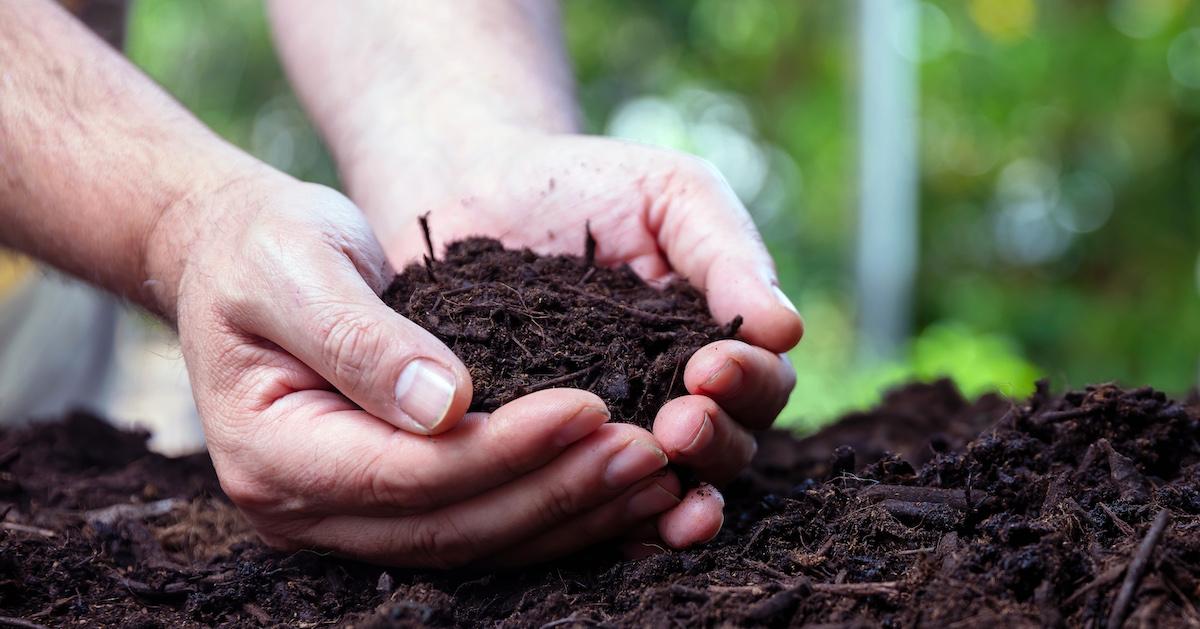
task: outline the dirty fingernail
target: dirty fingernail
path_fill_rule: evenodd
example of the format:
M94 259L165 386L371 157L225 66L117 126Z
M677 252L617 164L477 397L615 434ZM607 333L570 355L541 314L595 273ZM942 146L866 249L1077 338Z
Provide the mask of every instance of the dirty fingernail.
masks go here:
M604 482L610 489L623 489L667 465L667 457L662 450L652 445L639 441L632 441L611 457L604 474Z
M743 374L740 367L733 359L726 359L717 369L713 371L700 387L702 391L715 393L726 394L734 392L741 385Z
M575 442L594 431L598 427L610 419L610 414L607 408L600 406L589 406L582 408L570 419L561 426L554 437L554 444L559 447L564 447Z
M772 287L776 297L781 304L794 313L798 314L798 310L790 299L782 290L778 285L773 285Z
M689 443L679 451L682 454L695 454L702 451L712 440L714 429L709 413L705 412L703 419L697 431Z
M679 504L680 499L656 483L636 494L629 501L626 508L628 519L633 520L640 520L663 512Z
M408 416L415 425L402 427L425 433L432 432L445 419L454 398L455 390L455 378L448 369L430 360L418 358L410 361L400 374L395 387L395 397L400 410Z

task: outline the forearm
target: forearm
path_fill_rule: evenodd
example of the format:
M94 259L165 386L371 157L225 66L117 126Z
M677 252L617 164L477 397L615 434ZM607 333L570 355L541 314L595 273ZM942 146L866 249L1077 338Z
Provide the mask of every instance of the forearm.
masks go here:
M0 212L0 243L26 252L138 302L169 319L173 316L176 265L167 259L186 257L185 236L169 246L147 248L164 213L186 210L187 200L199 190L222 185L237 170L255 162L216 137L128 62L52 2L0 3L0 67L4 68L3 96L0 100Z
M560 34L557 7L551 0L432 2L421 0L357 3L351 9L332 3L297 3L276 1L270 7L277 46L295 87L335 155L351 195L368 213L380 211L385 202L371 197L381 179L404 179L416 206L449 188L457 165L495 129L524 129L566 133L577 129L578 119L570 72Z

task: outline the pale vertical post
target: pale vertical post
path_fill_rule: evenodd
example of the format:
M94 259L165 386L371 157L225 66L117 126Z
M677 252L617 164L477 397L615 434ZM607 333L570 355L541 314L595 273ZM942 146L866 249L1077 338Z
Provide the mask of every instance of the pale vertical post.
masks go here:
M859 106L859 203L856 256L856 284L860 359L871 362L897 357L910 333L918 246L917 187L917 68L913 53L917 48L918 26L914 0L861 0L858 4Z

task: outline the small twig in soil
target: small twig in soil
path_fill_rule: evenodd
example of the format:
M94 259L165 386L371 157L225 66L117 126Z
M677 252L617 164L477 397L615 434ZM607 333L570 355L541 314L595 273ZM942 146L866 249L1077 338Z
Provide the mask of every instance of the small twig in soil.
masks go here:
M430 212L426 212L418 217L419 224L422 231L423 236L427 251L428 258L431 260L436 260L436 258L433 246L429 224L429 220Z
M597 622L589 618L579 617L574 613L570 616L541 625L540 629L551 629L551 628L574 623L594 626L598 626Z
M674 315L666 315L654 313L642 310L617 302L612 301L607 297L592 293L568 284L564 284L560 287L594 300L600 301L604 301L628 313L651 323L689 323L693 320L689 317Z
M921 547L919 548L902 550L895 553L897 556L902 556L912 555L936 551L936 547Z
M436 276L433 270L433 266L432 259L427 255L423 255L423 260L425 269L428 276L431 282L437 282Z
M585 264L589 267L594 267L597 244L596 240L590 229L590 220L585 222Z
M1100 411L1100 407L1094 406L1057 411L1051 411L1040 414L1031 419L1031 423L1039 427L1048 424L1070 419L1080 418L1093 415Z
M734 586L715 585L710 585L706 588L711 592L738 594L750 594L756 596L760 596L765 593L764 589L760 586L756 585Z
M759 622L765 621L789 611L796 603L800 597L801 592L807 589L808 585L807 580L805 579L758 602L747 610L746 617Z
M1117 595L1107 622L1108 629L1119 629L1124 622L1129 612L1129 607L1140 584L1155 548L1161 539L1170 521L1170 512L1166 509L1162 509L1157 514L1129 565L1125 578Z
M424 266L431 282L438 283L433 268L433 262L436 258L434 251L428 219L431 212L427 212L418 217L419 223L427 250L427 253L423 257Z
M34 622L14 617L4 616L0 616L0 627L7 627L21 629L48 629L46 625L39 624Z
M1135 530L1114 512L1112 510L1107 504L1100 503L1100 507L1108 516L1113 522L1116 527L1126 536L1132 536L1135 534Z
M97 524L110 525L122 520L141 519L167 514L176 509L186 506L185 501L177 498L170 498L147 503L121 503L102 508L90 510L84 513L84 519L93 526Z
M595 363L582 369L546 380L530 385L524 388L522 395L526 395L533 392L569 382L578 377L584 376L598 367L601 363Z
M832 594L851 596L889 595L897 593L899 584L897 580L886 582L850 583L813 583L809 585L813 591Z
M787 580L792 578L792 577L760 561L754 560L747 558L743 558L743 562L753 568L778 580Z
M893 500L911 503L927 503L944 504L957 509L964 510L968 508L966 492L962 490L914 486L877 484L862 489L857 493L861 497L877 500ZM974 491L971 497L972 507L977 507L987 499L987 495L982 492Z
M742 326L744 321L742 315L738 314L729 323L724 326L723 333L727 338L734 338Z
M11 522L0 522L0 528L7 530L39 535L45 537L54 537L58 534L53 530L32 526Z
M1118 579L1125 570L1128 564L1127 562L1122 562L1117 565L1111 567L1096 577L1090 582L1077 590L1064 600L1062 606L1067 607L1072 605L1081 597L1097 588L1108 584Z
M0 455L0 468L6 468L19 457L20 453L17 448L14 448Z

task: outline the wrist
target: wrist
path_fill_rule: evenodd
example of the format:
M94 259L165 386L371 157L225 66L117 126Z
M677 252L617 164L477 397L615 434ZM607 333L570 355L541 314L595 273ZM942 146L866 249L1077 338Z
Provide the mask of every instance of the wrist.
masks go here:
M145 232L141 248L141 290L138 296L144 306L172 323L177 320L176 306L190 264L203 257L203 247L216 235L232 239L231 225L257 206L263 189L292 181L290 177L248 156L234 152L198 174L194 170L185 177L191 182L188 188L160 208L151 225Z

